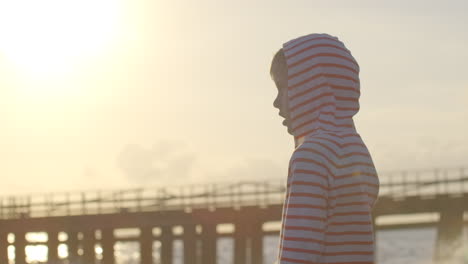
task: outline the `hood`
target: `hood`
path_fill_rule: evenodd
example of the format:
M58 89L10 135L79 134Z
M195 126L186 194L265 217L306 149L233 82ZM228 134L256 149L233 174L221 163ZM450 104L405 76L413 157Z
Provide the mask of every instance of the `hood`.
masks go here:
M359 65L344 44L336 37L326 34L313 33L291 40L283 44L283 49L286 59L288 71L288 104L290 116L289 124L292 133L298 145L302 143L307 136L315 132L322 130L336 132L356 132L352 117L359 111L360 84L359 77Z

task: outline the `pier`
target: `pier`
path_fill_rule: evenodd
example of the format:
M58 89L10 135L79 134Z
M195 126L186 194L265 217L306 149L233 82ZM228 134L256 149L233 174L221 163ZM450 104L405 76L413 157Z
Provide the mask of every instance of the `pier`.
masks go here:
M59 257L58 248L66 244L69 263L96 264L115 264L114 244L119 241L133 241L139 244L141 264L173 264L173 241L183 240L183 264L217 264L217 238L230 237L234 240L233 264L263 264L263 236L268 235L279 235L279 230L265 230L266 223L281 221L282 207L285 193L286 179L216 183L158 188L144 188L121 190L101 190L0 197L0 263L8 263L8 249L14 247L15 264L26 264L26 245L43 245L48 247L48 264L67 263ZM463 220L463 213L468 210L468 169L464 168L436 169L388 172L379 176L381 183L379 197L373 212L375 230L411 228L432 226L438 229L434 260L434 264L450 256L451 249L458 246L462 238L462 227L468 223ZM439 213L439 221L377 225L377 218L392 215L408 215L422 213ZM47 242L28 242L27 233L43 232L47 234ZM136 235L123 236L115 234L118 229L132 229ZM155 242L160 243L160 257L156 260L153 254ZM219 232L220 225L232 225L230 232ZM102 249L96 252L96 244Z

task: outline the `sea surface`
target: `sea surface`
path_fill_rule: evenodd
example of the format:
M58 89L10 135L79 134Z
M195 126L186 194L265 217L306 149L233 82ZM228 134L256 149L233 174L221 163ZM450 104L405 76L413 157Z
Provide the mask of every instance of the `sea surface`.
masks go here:
M432 264L437 233L436 228L432 227L414 229L377 231L377 262L380 264ZM117 242L115 245L116 264L140 264L139 242ZM234 242L233 238L227 237L218 238L217 245L217 252L218 264L233 264ZM278 247L279 239L277 235L268 235L264 236L263 247L264 260L263 264L274 264L278 251ZM468 228L465 227L462 236L462 245L459 247L453 260L443 264L468 264ZM47 263L47 250L46 246L29 246L26 249L29 263ZM183 241L179 239L173 241L173 248L174 264L183 264ZM153 255L155 264L160 264L160 248L161 244L158 240L153 243ZM98 261L95 263L99 264L102 254L101 248L97 245L96 250ZM59 255L66 254L67 249L59 247ZM10 263L13 264L14 249L10 254ZM67 255L62 255L64 261ZM248 249L247 255L251 254ZM244 263L247 264L258 264L256 263ZM13 248L9 247L9 251Z
M436 229L431 227L405 230L386 230L377 232L377 259L379 264L431 264L436 238ZM117 264L135 264L139 263L138 243L131 242L125 243L117 243L116 250ZM217 251L218 263L223 264L233 264L233 238L219 238L217 244ZM278 236L264 236L264 260L263 264L273 264L277 255ZM463 236L463 245L457 252L454 260L449 264L468 264L468 231L466 227ZM183 248L182 240L174 240L174 264L183 264L183 258L182 254ZM155 263L159 263L159 245L155 243Z

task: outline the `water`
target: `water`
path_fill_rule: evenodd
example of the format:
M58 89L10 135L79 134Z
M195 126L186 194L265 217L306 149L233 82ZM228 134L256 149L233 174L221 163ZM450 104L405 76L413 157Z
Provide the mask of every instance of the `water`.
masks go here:
M434 253L434 249L436 241L437 231L435 228L419 228L421 229L403 230L396 230L378 231L377 234L377 251L378 264L392 264L396 263L401 264L425 264L432 263L432 258ZM468 237L465 231L464 238L464 248L459 252L457 257L452 264L468 264L468 250L466 240Z
M379 264L428 264L432 262L436 238L436 228L418 228L420 229L377 231L377 259ZM135 264L139 263L138 248L138 243L129 243L126 246L116 247L117 264ZM234 242L232 238L220 238L217 243L218 263L227 264L233 264L233 250ZM264 264L273 264L277 255L278 236L264 236ZM468 264L468 229L465 227L464 236L464 245L457 254L456 258L452 264ZM178 240L174 242L174 264L183 264L183 245L182 241ZM159 247L155 246L155 263L159 263ZM131 255L135 256L133 258L127 257Z
M424 228L401 230L389 230L377 232L377 260L379 264L431 264L433 256L437 233L436 228L432 227ZM139 242L117 242L115 246L116 264L140 264ZM233 264L234 244L233 238L225 237L217 239L217 263L228 264ZM277 255L278 245L278 236L274 235L269 235L264 237L263 244L264 260L263 264L273 264ZM449 264L468 264L468 228L464 228L463 235L462 246L456 254L455 260ZM183 240L177 239L173 241L173 248L174 264L183 264ZM45 261L47 257L47 250L42 250L41 246L31 246L37 249L30 257L37 256L36 260L41 259ZM158 240L153 243L154 263L160 264L160 250L161 244ZM44 263L33 260L29 257L29 263ZM98 247L97 254L98 259L102 256ZM198 242L198 247L202 246Z

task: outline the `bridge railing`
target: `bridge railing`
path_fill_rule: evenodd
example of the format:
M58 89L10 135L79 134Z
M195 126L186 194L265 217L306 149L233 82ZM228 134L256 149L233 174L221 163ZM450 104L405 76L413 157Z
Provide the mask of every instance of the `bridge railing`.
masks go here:
M281 204L284 200L286 179L272 179L260 181L244 181L232 183L221 183L199 184L172 187L140 188L121 190L102 190L75 192L52 193L36 195L12 196L0 197L0 219L10 219L40 217L61 216L155 211L168 210L184 210L188 212L197 208L206 208L212 210L223 207L239 208L243 206L254 205L264 207ZM446 169L418 170L379 173L380 184L379 197L387 196L396 199L403 199L410 196L433 196L441 194L459 195L468 193L468 170L464 168Z
M389 196L399 200L409 196L416 196L431 197L444 194L455 195L461 195L468 192L468 169L464 168L435 168L437 169L415 170L399 171L387 172L384 174L379 175L380 187L379 196Z
M237 208L242 206L257 205L264 207L269 205L283 203L285 188L283 180L276 183L271 181L245 181L234 183L217 183L158 188L141 188L121 190L102 190L79 192L52 193L41 195L35 195L0 197L0 219L60 216L115 213L157 211L164 210L181 210L190 211L197 208L206 208L212 210L216 208L227 207Z

